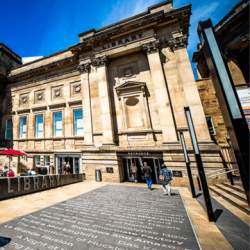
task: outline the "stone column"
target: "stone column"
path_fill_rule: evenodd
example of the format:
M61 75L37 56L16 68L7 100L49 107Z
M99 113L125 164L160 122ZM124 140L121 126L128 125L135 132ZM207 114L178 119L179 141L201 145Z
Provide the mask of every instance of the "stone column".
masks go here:
M80 62L78 69L80 71L81 77L81 86L83 90L83 112L84 132L84 144L88 145L92 145L93 143L93 134L92 115L91 105L90 86L89 77L90 65L90 61L86 62L87 61L83 62Z
M96 66L97 73L98 77L99 87L99 95L101 106L101 118L102 122L103 138L103 144L114 144L114 137L113 130L112 115L110 97L107 72L107 58L104 56L100 57L98 57L93 60L93 65Z
M163 143L168 143L177 142L177 134L171 107L169 95L163 70L160 56L158 46L159 48L159 41L155 41L143 45L143 50L146 51L152 80L154 85L154 89L157 102L159 119L162 131Z

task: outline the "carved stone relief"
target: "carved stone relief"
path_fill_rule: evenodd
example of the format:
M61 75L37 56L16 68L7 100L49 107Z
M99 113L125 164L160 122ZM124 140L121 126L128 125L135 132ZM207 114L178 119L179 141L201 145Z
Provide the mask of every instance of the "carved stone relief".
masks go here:
M40 103L38 102L44 101L45 97L45 95L44 90L38 90L40 91L36 91L34 95L36 95L34 97L35 103Z
M63 86L56 86L58 87L53 87L52 90L52 99L55 99L63 97Z
M72 96L80 95L82 91L81 83L80 81L78 82L74 82L70 84L71 93L71 97Z
M20 105L24 105L28 104L29 98L28 94L21 94L20 96L19 103Z

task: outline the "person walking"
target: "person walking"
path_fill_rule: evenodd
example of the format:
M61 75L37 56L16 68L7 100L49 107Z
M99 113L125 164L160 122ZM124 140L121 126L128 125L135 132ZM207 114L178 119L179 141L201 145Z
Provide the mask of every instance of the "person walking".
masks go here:
M170 196L171 194L171 182L173 178L173 175L171 170L170 170L163 162L162 167L160 171L160 175L159 178L161 182L162 187L164 194L166 194Z
M151 167L147 165L147 162L144 162L143 165L142 171L144 175L145 180L147 184L148 189L152 190L152 171Z

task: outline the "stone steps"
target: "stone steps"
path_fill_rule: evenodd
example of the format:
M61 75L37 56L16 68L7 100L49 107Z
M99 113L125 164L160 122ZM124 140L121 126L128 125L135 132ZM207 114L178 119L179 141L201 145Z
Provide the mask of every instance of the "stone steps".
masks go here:
M247 199L245 194L240 191L240 192L231 185L232 186L221 184L215 184L216 187L233 196L236 198L237 198L243 201L247 202Z
M211 186L209 188L213 197L217 195L221 197L225 200L232 204L234 206L238 208L242 211L248 215L250 215L250 209L247 202L245 198L243 197L241 192L235 193L237 192L235 189L231 188L232 189L228 188L228 190L224 185L220 184L215 184L217 185Z
M224 186L232 188L237 191L243 194L245 194L245 192L242 186L240 186L242 185L238 183L234 183L236 184L232 186L230 183L224 182L226 183L222 183L223 186L224 184Z

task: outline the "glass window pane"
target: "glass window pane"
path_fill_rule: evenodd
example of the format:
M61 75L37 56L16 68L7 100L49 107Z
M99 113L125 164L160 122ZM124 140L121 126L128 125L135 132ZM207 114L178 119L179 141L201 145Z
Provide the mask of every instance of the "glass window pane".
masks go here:
M8 119L9 120L6 120L5 135L5 139L10 140L13 138L13 133L12 131L13 127L12 123L12 119Z
M36 138L40 138L43 137L44 124L43 123L43 114L38 114L40 115L36 115L35 118L35 136Z
M27 117L25 116L21 117L20 116L19 127L19 136L22 140L22 138L26 138L27 132Z
M61 136L63 135L62 131L63 133L62 118L62 112L56 112L54 113L53 114L53 124L54 132L54 136L59 137L57 136Z
M50 156L45 156L44 160L45 164L45 166L50 166Z
M74 113L74 135L79 136L84 134L83 119L83 113L82 109L78 109L73 111Z
M40 165L40 157L41 156L38 155L34 156L34 158L35 166Z

